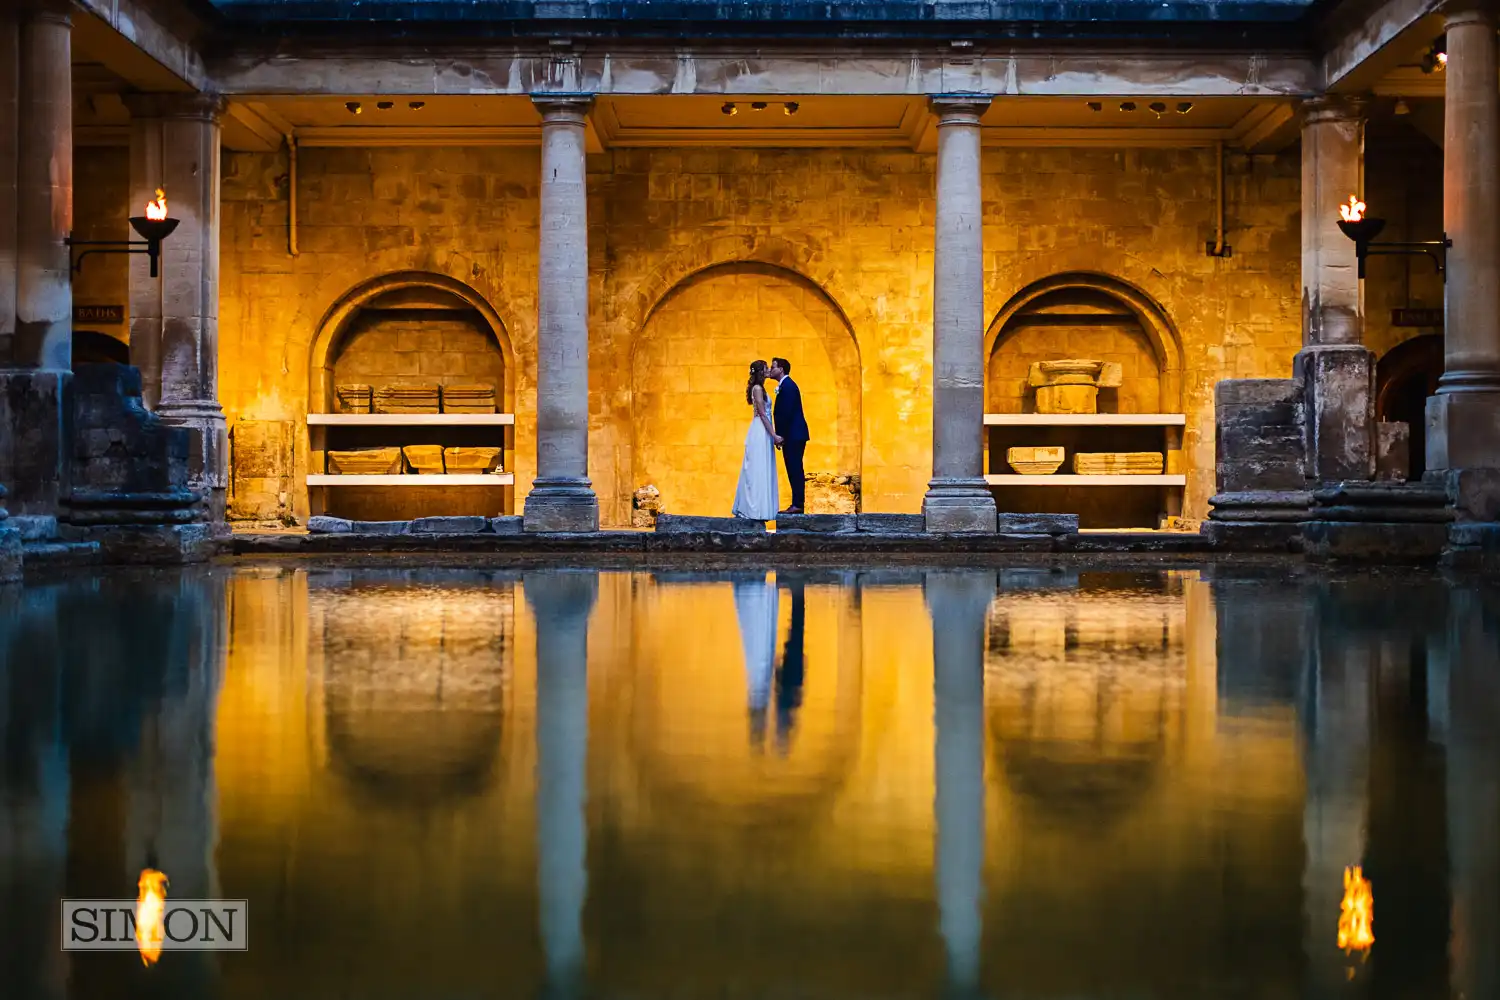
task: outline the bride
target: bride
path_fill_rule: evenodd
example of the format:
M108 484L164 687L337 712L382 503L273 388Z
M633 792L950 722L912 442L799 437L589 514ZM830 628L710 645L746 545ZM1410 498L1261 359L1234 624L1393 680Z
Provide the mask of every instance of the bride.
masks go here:
M767 363L756 359L750 366L745 398L754 412L747 432L741 472L732 510L733 516L762 521L774 520L779 503L775 448L783 439L775 434L769 401L763 384L768 374Z

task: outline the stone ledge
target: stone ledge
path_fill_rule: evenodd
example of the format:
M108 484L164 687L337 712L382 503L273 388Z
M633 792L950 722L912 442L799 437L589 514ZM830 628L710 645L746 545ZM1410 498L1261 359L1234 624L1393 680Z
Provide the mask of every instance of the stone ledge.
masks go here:
M409 522L408 530L414 534L475 534L490 531L490 520L482 516L433 516L414 519Z
M1303 525L1304 550L1309 560L1374 564L1414 563L1419 564L1437 563L1448 541L1449 526L1444 523L1350 521L1314 520Z
M889 534L918 534L925 531L925 517L921 514L879 513L861 513L856 515L856 527L859 532Z
M729 534L762 534L766 532L766 527L764 522L744 518L679 515L663 513L657 516L654 530L658 533L690 533L703 532Z
M776 517L775 523L777 532L796 531L825 532L855 532L858 528L858 515L852 514L783 514Z
M19 532L23 543L41 542L56 539L58 535L58 520L55 516L45 515L13 515L5 521L6 526Z
M1074 514L1017 513L999 512L997 523L997 532L1001 534L1031 534L1062 535L1077 534L1079 530L1079 516Z
M94 566L103 563L102 548L97 541L77 541L73 542L49 541L24 545L22 551L23 566L27 571Z

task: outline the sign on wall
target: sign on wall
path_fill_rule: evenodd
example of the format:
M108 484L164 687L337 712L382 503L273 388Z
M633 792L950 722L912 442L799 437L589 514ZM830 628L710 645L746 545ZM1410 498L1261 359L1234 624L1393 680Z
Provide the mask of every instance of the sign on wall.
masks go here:
M123 305L78 305L73 308L73 323L78 324L122 324L125 319Z
M1443 308L1398 308L1392 310L1392 325L1396 327L1442 327L1444 321Z

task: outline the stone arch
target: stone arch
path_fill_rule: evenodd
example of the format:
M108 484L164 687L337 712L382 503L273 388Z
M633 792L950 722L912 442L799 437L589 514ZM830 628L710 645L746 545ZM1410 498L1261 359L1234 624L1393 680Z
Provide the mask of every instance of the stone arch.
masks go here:
M863 443L863 378L859 343L847 313L821 284L787 262L781 253L764 253L690 267L672 286L658 290L656 279L634 305L640 323L633 328L628 353L631 376L631 462L633 478L660 486L669 511L697 514L728 514L749 410L743 407L744 361L753 356L783 355L791 359L815 433L807 454L807 472L859 476ZM647 374L661 369L676 370L674 376ZM672 392L655 390L671 378ZM676 268L660 271L657 277L678 273ZM817 504L816 492L809 492L809 504ZM789 496L789 484L783 483L782 497Z
M1163 308L1150 296L1133 284L1104 273L1079 270L1058 273L1033 281L1014 294L996 314L986 330L984 356L987 371L992 356L1015 331L1011 321L1044 297L1067 291L1091 292L1119 303L1135 316L1156 360L1159 377L1158 412L1183 412L1183 350L1180 336Z
M514 412L516 379L516 356L510 337L511 324L503 320L499 312L484 296L467 284L449 276L433 272L411 270L390 273L361 282L346 292L332 305L319 322L310 348L308 412L328 412L332 409L334 361L341 341L360 309L382 295L409 289L435 290L457 298L478 312L488 326L502 355L505 373L504 384L498 396L504 412Z
M1410 429L1408 480L1420 480L1425 470L1425 408L1427 398L1435 393L1444 368L1444 340L1442 334L1423 334L1401 342L1380 357L1377 364L1375 409L1377 420L1407 423Z

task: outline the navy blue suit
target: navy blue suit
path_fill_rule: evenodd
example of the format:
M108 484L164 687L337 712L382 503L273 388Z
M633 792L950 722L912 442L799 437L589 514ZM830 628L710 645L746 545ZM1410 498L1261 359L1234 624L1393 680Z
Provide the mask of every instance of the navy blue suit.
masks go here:
M805 476L803 466L803 455L811 434L804 416L799 388L789 376L782 379L778 387L774 407L773 420L777 435L783 437L782 453L792 495L791 506L804 511L805 487Z

